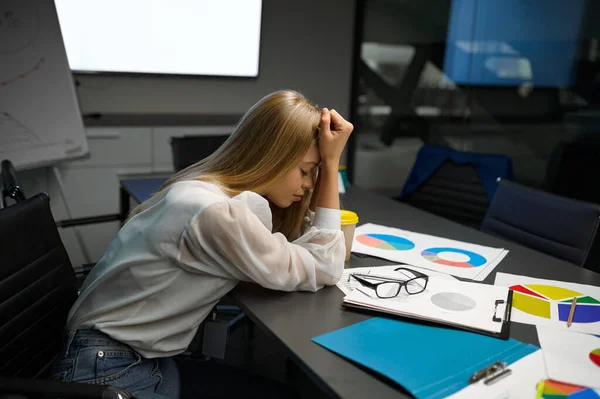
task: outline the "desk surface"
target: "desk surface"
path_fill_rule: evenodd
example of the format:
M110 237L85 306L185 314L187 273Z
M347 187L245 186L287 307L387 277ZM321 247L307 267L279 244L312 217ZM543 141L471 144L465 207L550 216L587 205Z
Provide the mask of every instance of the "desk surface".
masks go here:
M351 310L344 310L341 306L343 295L336 287L327 287L316 293L293 292L289 293L266 290L254 284L241 283L232 291L231 296L251 319L286 347L297 364L325 391L332 395L347 398L410 398L408 394L402 392L398 386L381 378L311 342L311 338L367 319L372 316ZM493 284L496 271L595 285L600 286L600 275L541 253L487 235L477 230L466 227L395 201L352 186L342 198L342 207L357 211L362 223L369 222L490 246L507 248L511 251L484 283ZM538 344L535 326L511 323L511 337L529 343ZM394 263L389 261L373 258L359 258L353 255L346 267L375 266Z
M343 295L336 287L327 287L316 293L295 292L289 293L267 290L255 284L240 283L230 294L248 316L265 331L279 341L288 349L293 360L326 392L332 395L347 398L383 397L388 398L410 398L408 394L402 392L396 384L387 381L313 343L311 338L368 319L371 315L345 309L341 306ZM600 287L600 275L530 249L494 237L356 187L351 187L342 197L342 207L356 211L362 223L371 222L483 245L506 248L511 251L484 283L493 284L496 271L595 285ZM147 199L164 183L164 178L121 180L122 187L139 203ZM525 342L538 344L535 326L513 323L511 327L511 337ZM353 255L346 267L375 266L389 264L393 262L370 257L362 258Z

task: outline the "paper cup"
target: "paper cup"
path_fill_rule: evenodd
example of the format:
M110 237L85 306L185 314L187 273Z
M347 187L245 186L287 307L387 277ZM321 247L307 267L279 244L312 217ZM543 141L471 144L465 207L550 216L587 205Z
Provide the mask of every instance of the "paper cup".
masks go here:
M346 255L345 259L347 262L350 258L353 241L354 236L355 228L359 220L357 214L351 211L345 210L341 210L341 229L344 234L346 247Z

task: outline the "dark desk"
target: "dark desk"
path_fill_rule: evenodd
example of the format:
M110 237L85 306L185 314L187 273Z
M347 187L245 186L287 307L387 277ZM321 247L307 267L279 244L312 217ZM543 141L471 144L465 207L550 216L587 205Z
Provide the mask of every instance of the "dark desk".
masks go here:
M239 304L242 309L257 325L287 348L292 359L325 391L335 397L352 398L409 398L395 386L311 342L311 338L367 319L369 315L343 309L341 305L343 294L335 287L328 287L316 293L288 293L266 290L254 284L240 283L229 295ZM483 245L508 248L510 252L495 270L504 272L600 286L600 275L538 252L490 236L447 220L356 187L351 187L342 197L342 207L358 212L361 223L371 222ZM121 180L121 211L124 216L129 210L129 197L141 203L156 192L165 178ZM522 341L538 344L535 326L512 323L511 336ZM353 255L347 266L354 267L384 265L393 262L374 258L360 258ZM492 284L495 278L495 271L484 282Z
M337 287L328 287L316 293L306 293L302 292L288 293L267 290L253 284L241 283L229 294L257 325L283 344L289 351L291 357L323 390L335 397L352 398L410 398L395 386L311 342L311 338L367 319L368 315L349 310L344 310L341 306L343 294ZM484 245L507 248L511 251L484 283L493 284L496 271L595 285L600 286L600 275L549 256L490 236L480 232L352 186L342 198L342 206L357 212L362 223L370 222ZM511 336L521 341L538 344L535 326L512 323ZM372 258L359 258L353 255L347 266L352 267L383 265L393 262Z

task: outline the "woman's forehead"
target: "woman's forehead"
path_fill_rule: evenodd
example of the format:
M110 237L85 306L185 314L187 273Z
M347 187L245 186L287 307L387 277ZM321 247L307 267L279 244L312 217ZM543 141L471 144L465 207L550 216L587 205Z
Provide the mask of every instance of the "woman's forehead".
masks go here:
M312 145L309 149L304 155L301 160L301 162L306 163L313 163L318 164L320 161L320 155L319 150L317 145Z

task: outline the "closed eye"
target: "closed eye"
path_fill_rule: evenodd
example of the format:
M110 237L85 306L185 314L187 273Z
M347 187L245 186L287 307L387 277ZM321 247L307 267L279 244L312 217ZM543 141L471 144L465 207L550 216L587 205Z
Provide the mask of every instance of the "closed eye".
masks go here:
M308 174L308 172L304 170L301 169L301 172L302 176L307 176Z

